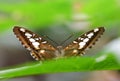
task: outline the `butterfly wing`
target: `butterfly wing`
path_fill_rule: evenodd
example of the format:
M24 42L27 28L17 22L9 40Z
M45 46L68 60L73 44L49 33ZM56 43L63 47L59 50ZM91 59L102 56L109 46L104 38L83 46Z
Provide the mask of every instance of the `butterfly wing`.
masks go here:
M98 28L97 28L93 30L87 32L79 37L66 47L64 48L66 49L64 49L66 53L65 52L65 56L73 56L80 55L84 54L84 52L87 48L91 48L93 44L94 45L98 39L99 37L100 39L100 37L103 33L105 31L104 27L100 27Z
M43 60L53 58L55 57L54 53L56 49L52 46L45 40L40 36L32 32L31 31L21 27L15 26L13 29L13 31L14 33L21 42L24 47L31 52L31 56L37 60Z

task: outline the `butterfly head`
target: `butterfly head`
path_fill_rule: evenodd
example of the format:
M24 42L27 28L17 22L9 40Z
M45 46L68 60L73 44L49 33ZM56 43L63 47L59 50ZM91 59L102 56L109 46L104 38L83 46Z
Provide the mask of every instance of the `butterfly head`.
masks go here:
M57 49L60 54L62 53L62 51L63 47L61 46L57 46Z

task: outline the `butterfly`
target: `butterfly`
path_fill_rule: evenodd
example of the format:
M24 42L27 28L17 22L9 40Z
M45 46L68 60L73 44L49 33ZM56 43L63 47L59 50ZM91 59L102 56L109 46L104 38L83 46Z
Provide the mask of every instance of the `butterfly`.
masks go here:
M29 50L32 57L36 60L45 60L54 58L70 56L80 56L84 54L85 50L92 47L100 37L103 33L105 31L104 27L99 27L95 29L89 31L85 33L80 36L75 40L74 39L71 43L64 47L61 45L54 46L49 43L49 41L47 41L44 39L45 38L41 36L36 34L29 30L25 28L17 26L16 25L13 29L13 31L16 36L21 42L24 47L28 50Z

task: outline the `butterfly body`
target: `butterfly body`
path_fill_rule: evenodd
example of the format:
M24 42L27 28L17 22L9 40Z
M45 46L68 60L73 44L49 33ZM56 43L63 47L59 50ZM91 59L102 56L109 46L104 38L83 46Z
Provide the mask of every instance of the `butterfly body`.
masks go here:
M64 41L62 44L58 45L58 44L55 46L51 45L49 42L44 39L44 37L38 35L29 30L26 29L22 27L15 26L13 30L14 33L21 42L24 47L28 50L30 51L32 57L37 60L43 60L62 57L68 56L66 57L71 56L80 56L84 54L85 50L92 47L92 45L94 45L98 39L103 33L104 32L104 28L102 27L97 28L93 30L87 32L79 37L75 40L73 41L68 45L64 47L63 48Z

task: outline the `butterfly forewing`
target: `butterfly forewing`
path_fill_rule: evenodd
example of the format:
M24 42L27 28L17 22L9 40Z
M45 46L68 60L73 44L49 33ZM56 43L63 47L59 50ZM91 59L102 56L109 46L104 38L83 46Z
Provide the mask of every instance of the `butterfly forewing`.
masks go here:
M92 47L92 45L94 45L98 39L99 37L100 39L100 37L103 33L105 31L104 27L101 27L97 28L93 30L87 32L79 37L70 44L64 49L66 52L66 54L64 55L69 56L73 55L72 56L74 55L75 57L76 55L80 55L84 54L85 50Z
M43 37L40 36L32 32L31 31L21 27L15 26L13 30L15 34L19 39L25 48L26 48L31 52L31 56L37 60L44 60L54 58L61 56L75 56L84 54L84 53L87 48L91 48L96 42L98 40L105 30L104 27L100 27L93 30L87 32L82 35L75 40L71 42L68 46L64 47L61 45L57 45L59 46L54 47L47 42L49 41L44 40ZM67 38L65 41L68 40Z
M24 47L25 45L25 49L26 47L31 53L31 54L33 57L34 58L37 60L42 60L55 57L54 53L55 49L53 46L52 46L45 40L40 36L26 29L21 27L15 26L13 30L13 31L17 37L21 42Z

